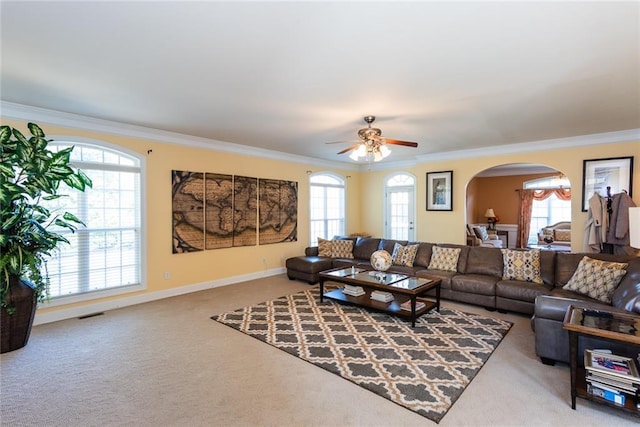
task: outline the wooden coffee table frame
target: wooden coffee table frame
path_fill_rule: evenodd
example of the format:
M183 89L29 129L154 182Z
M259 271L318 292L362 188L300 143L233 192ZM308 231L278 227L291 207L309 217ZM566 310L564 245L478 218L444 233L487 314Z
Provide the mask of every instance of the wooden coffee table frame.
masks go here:
M413 289L405 288L398 286L405 278L390 284L383 284L361 280L352 275L340 276L330 274L341 270L350 269L350 267L341 267L330 270L324 271L319 274L320 294L320 303L326 297L339 302L365 307L411 319L412 327L415 327L415 320L423 314L435 308L439 313L440 304L441 279L435 277L403 275L408 279L425 279L430 281ZM324 282L330 282L360 286L365 290L365 294L360 296L352 296L344 294L341 288L324 293ZM388 302L384 302L371 299L370 295L372 290L378 290L393 293L395 300ZM435 301L431 299L420 298L419 296L435 288ZM400 304L408 300L411 300L411 311L402 310ZM416 311L416 301L424 302L425 306ZM360 268L357 272L368 272Z

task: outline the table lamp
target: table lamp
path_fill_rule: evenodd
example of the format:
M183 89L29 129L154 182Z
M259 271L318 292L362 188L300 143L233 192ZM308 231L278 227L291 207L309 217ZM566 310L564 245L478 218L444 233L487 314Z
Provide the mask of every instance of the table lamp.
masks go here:
M484 215L487 219L487 221L489 225L489 229L495 229L495 220L496 216L493 209L492 208L488 208L485 213Z

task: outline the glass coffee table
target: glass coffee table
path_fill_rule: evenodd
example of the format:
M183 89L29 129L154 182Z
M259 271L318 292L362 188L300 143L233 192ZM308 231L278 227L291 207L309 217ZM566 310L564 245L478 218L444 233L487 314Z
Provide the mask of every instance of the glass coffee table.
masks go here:
M439 312L440 308L440 299L441 279L434 277L419 277L396 273L390 273L366 270L361 268L340 268L324 271L319 274L320 290L320 299L321 303L324 297L343 303L347 303L386 312L403 317L411 318L412 327L416 326L414 321L421 315L434 309ZM362 287L364 294L358 296L346 295L341 287L324 293L324 286L327 281L335 282L339 284ZM390 293L394 296L393 300L388 302L380 301L371 298L371 293L377 290ZM435 299L420 297L425 293L435 289Z

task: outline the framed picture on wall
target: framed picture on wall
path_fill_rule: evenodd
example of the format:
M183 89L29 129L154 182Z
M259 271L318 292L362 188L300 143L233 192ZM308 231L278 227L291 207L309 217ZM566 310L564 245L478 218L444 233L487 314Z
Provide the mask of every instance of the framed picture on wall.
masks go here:
M427 182L427 200L426 209L429 211L452 211L452 183L453 171L441 171L439 172L429 172L426 174Z
M583 160L583 167L582 198L582 211L587 212L589 208L589 199L596 193L603 197L616 194L625 191L632 197L633 156L628 157L623 157Z

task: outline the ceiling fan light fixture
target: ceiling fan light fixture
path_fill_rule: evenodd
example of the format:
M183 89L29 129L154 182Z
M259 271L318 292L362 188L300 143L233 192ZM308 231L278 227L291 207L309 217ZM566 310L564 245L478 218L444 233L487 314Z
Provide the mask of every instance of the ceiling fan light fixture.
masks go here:
M417 147L419 143L383 138L381 129L372 127L371 124L375 120L375 116L365 116L364 119L368 126L358 131L360 141L354 145L338 153L341 154L351 151L348 157L354 161L364 158L370 163L372 161L377 162L387 157L391 154L391 150L386 146L389 144L411 147Z

